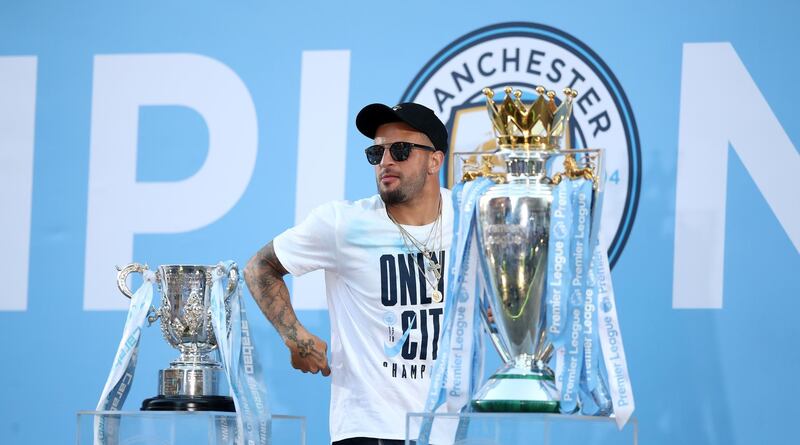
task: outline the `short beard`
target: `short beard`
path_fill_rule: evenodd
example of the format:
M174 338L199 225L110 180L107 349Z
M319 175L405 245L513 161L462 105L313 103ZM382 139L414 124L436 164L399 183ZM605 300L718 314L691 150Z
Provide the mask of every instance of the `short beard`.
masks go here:
M380 196L383 201L387 206L391 206L401 204L407 201L409 199L401 188L391 191L379 191Z
M405 183L391 191L385 191L381 189L379 179L376 180L379 193L386 206L391 206L405 203L417 195L422 192L427 180L426 170L422 168L418 175L404 177Z

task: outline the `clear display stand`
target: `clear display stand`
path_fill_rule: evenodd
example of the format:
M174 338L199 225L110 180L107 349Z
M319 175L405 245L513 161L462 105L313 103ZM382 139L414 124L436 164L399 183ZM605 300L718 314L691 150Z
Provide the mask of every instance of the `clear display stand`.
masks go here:
M433 428L448 437L447 445L514 445L518 444L533 445L638 445L638 424L635 418L630 420L620 432L613 418L602 417L533 413L476 413L452 414L408 413L406 424L406 444L413 444L423 420L434 418ZM432 440L437 436L432 434Z
M77 445L195 445L199 444L220 445L235 445L238 432L235 413L201 411L82 411L77 414ZM271 423L271 444L291 444L306 445L306 418L299 416L273 415ZM97 426L101 421L104 425L103 432L104 437L96 437Z

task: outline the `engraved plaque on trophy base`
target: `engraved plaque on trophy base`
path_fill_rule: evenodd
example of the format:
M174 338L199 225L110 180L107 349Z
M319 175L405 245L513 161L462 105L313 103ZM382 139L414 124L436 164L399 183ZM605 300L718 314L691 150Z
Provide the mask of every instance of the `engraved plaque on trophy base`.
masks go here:
M220 367L198 368L196 364L173 362L170 368L159 371L159 395L144 400L141 407L142 411L212 411L235 412L234 400L229 396L219 395L219 380L223 375Z

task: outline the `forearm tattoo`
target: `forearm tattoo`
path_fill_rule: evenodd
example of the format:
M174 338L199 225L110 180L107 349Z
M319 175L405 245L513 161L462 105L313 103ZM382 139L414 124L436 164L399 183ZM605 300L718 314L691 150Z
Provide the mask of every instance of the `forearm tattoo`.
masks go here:
M292 307L288 290L283 277L287 272L276 256L272 242L270 242L256 253L254 257L249 261L245 269L245 280L250 292L260 309L276 329L284 341L291 347L295 348L302 358L321 353L314 348L314 341L310 339L298 339L300 324Z

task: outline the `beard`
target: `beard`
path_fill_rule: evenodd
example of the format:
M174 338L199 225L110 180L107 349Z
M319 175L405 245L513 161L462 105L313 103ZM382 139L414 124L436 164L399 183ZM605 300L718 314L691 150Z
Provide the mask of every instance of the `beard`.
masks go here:
M380 178L376 177L377 188L381 198L387 206L401 204L406 202L420 193L424 187L427 177L427 169L423 168L415 174L407 176L400 177L400 183L394 190L386 190L381 187Z

